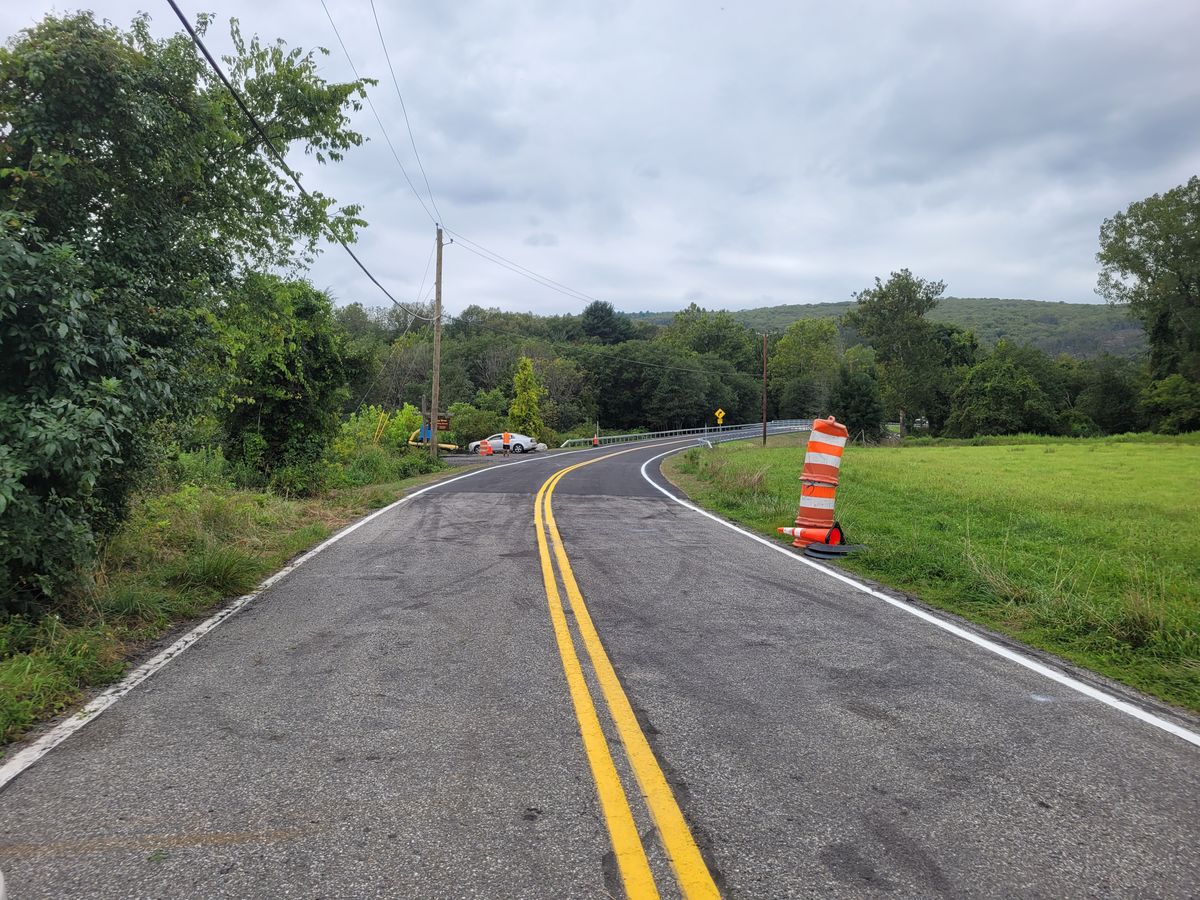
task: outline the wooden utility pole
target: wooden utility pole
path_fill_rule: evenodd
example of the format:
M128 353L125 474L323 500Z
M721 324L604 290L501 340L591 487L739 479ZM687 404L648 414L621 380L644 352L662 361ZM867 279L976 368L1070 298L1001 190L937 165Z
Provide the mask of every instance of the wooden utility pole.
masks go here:
M438 225L436 231L435 303L434 310L433 333L432 390L430 418L430 454L435 461L439 455L437 421L439 415L442 313L442 280L443 234L442 227Z
M767 333L762 333L763 345L763 349L762 404L762 443L765 448L767 439L767 374L768 352L768 337Z

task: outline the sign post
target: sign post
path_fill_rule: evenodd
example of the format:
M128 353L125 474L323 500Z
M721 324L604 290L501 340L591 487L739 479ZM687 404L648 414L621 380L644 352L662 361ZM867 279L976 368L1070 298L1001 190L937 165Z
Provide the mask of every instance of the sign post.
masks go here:
M718 408L714 414L717 421L718 426L723 426L723 419L725 415L725 411L721 408Z

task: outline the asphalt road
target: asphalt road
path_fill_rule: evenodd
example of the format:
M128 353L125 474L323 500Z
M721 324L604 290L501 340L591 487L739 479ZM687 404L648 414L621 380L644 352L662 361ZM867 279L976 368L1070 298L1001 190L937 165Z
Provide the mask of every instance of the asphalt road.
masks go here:
M605 651L712 881L728 897L1200 897L1200 748L870 597L671 501L642 479L641 464L669 444L536 456L443 484L375 519L306 562L0 791L0 862L12 897L622 897L628 870L614 855L612 816L598 801L594 748L584 750L576 692L569 688L535 529L535 496L554 472L595 459L563 475L550 501L565 553ZM673 866L623 747L627 746L560 563L551 575L591 698L652 877L664 897L680 896Z

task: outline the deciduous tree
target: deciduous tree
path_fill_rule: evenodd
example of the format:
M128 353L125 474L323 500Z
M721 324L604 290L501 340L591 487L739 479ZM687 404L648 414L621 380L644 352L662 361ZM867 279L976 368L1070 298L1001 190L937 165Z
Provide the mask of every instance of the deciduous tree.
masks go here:
M528 357L521 357L518 361L517 368L513 381L514 397L509 409L509 421L512 429L538 439L545 428L541 414L541 404L546 392L538 380L533 368L532 360Z
M829 319L801 319L791 324L776 345L769 361L770 389L777 403L779 414L785 417L810 417L819 415L828 402L830 389L838 374L840 349L836 323Z
M972 368L953 396L951 413L946 426L946 434L959 437L1012 434L1022 432L1052 434L1061 431L1061 423L1053 401L1035 375L1027 358L1028 350L1001 341L990 356Z
M1127 209L1104 221L1100 230L1100 250L1096 257L1101 267L1096 291L1110 303L1128 306L1130 312L1144 327L1150 343L1150 374L1155 381L1177 373L1194 382L1200 382L1200 176L1193 176L1186 184L1131 204Z
M269 158L259 136L183 34L156 41L143 15L125 32L82 13L44 19L0 49L0 207L8 258L15 261L0 319L10 364L1 389L5 423L29 438L40 431L61 436L37 452L44 461L27 460L6 469L27 526L47 533L55 527L80 539L64 560L79 560L91 549L96 533L119 518L127 492L136 485L152 421L180 418L211 394L226 371L215 325L220 299L250 270L299 264L312 256L325 223L348 240L360 224L355 207L341 207L319 193L302 198ZM235 25L229 74L282 152L295 148L321 161L336 159L362 139L349 126L348 115L362 94L362 83L330 84L319 77L315 55L242 38ZM39 571L37 558L5 562L7 583L18 593L52 596L64 587L64 566ZM68 445L74 462L60 473L76 472L52 487L37 473ZM40 363L23 356L37 347L9 341L20 332L54 338L58 344ZM43 367L56 354L63 365Z
M881 388L885 405L900 416L903 425L906 417L913 418L923 413L930 400L937 368L942 364L935 346L933 327L924 317L936 306L945 288L944 282L926 280L915 276L907 268L891 274L886 284L876 277L874 287L855 294L856 306L844 316L845 323L856 330L876 350Z
M711 354L727 361L738 371L753 371L762 358L757 351L753 333L735 320L729 312L723 311L710 312L693 303L686 309L675 314L671 324L662 331L661 338L667 343L701 354Z

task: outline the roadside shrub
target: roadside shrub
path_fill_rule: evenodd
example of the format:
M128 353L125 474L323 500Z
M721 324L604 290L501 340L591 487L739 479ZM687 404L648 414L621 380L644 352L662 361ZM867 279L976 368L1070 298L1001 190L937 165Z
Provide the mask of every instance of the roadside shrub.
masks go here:
M409 447L408 439L421 425L420 411L406 403L401 409L391 411L372 405L355 412L344 421L326 456L325 472L327 486L343 488L396 481L437 467L426 453Z
M273 472L268 483L271 490L283 497L290 498L313 496L327 487L327 467L322 460L304 460L283 465Z
M392 482L440 469L443 464L434 462L424 450L409 448L397 453L376 445L367 445L358 449L350 456L343 455L341 460L330 462L327 468L328 486L338 488L356 487Z
M185 484L216 489L229 489L232 485L228 465L221 447L207 447L194 451L183 451L178 454L174 462L174 478L177 485Z
M269 478L264 469L264 461L266 450L266 441L258 431L248 430L241 435L241 440L232 454L228 465L230 474L235 486L241 489L257 490L267 487Z
M367 445L357 449L348 464L344 465L332 480L336 486L361 486L394 480L395 462L394 456L383 448L375 445Z
M1061 417L1061 429L1063 433L1071 437L1094 437L1100 435L1101 430L1091 418L1078 410L1073 409L1065 411Z
M1179 434L1200 429L1200 383L1191 382L1178 373L1152 383L1143 391L1141 398L1142 408L1153 418L1155 430L1163 434Z
M246 275L226 299L225 320L239 346L233 357L233 402L223 421L230 458L262 472L288 496L311 494L321 487L319 463L340 428L339 411L348 398L346 365L343 356L345 337L334 319L331 299L304 281L286 281L270 275Z
M0 236L0 344L6 349L0 361L0 610L39 612L57 595L78 585L81 573L90 564L98 536L119 521L137 468L122 469L132 460L141 461L136 433L160 403L159 386L147 385L138 370L137 345L123 336L116 321L85 285L86 273L69 246L50 244L17 213L2 212Z
M503 430L505 426L505 418L493 410L481 409L466 403L456 403L449 406L448 413L451 418L450 440L464 450L472 442Z
M361 448L372 445L383 447L396 451L402 450L407 447L410 435L422 425L420 411L410 404L405 404L402 408L395 410L386 410L378 406L370 405L351 414L341 425L331 446L329 455L333 461L346 462Z

